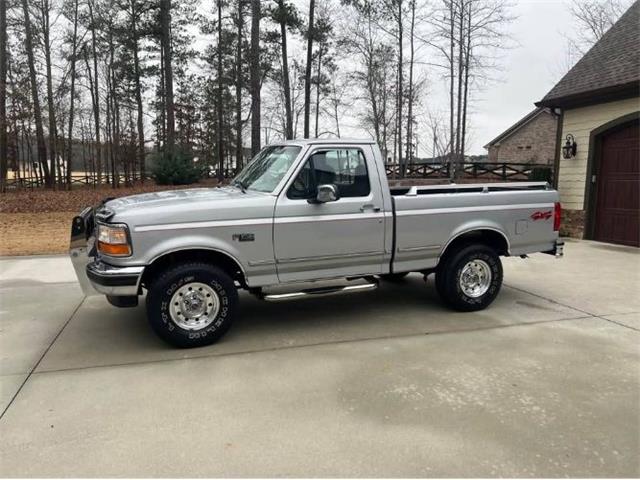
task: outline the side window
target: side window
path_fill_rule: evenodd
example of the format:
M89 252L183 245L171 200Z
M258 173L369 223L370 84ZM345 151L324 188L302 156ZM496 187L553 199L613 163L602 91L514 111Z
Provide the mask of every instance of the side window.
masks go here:
M287 197L291 199L306 199L313 198L316 194L315 183L313 179L312 159L311 158L307 160L294 181L291 185L287 193Z
M316 152L309 158L289 189L286 196L291 199L306 199L315 197L318 185L333 184L337 186L341 197L354 197L367 196L370 192L370 187L366 161L363 153L360 149L352 148L332 149Z

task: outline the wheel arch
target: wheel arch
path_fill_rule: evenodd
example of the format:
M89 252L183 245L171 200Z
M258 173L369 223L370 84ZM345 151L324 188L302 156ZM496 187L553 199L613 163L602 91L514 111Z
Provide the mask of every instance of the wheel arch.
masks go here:
M238 281L243 287L247 287L247 281L246 273L240 262L233 256L227 252L216 249L203 247L194 247L177 249L162 253L154 258L145 268L141 280L141 284L146 287L151 279L155 277L158 273L173 265L186 262L200 261L214 265L220 268L231 277L234 281Z
M494 249L498 255L505 256L509 256L510 252L510 243L506 234L499 228L487 226L480 226L466 229L456 233L445 245L441 251L438 258L439 262L455 250L464 245L473 244L482 244Z

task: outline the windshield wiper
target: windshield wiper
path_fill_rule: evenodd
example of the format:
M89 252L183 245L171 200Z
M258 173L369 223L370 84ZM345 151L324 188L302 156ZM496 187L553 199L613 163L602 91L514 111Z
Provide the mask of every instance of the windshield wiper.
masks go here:
M234 186L236 186L240 188L242 192L246 194L246 187L241 180L234 180L232 184Z

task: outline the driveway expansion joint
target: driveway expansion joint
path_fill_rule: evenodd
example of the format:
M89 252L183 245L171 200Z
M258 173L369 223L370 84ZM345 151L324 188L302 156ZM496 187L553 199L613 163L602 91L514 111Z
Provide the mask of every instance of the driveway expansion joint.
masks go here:
M53 338L41 356L29 372L26 377L12 397L0 415L0 421L2 419L9 409L35 371L56 341L74 317L86 299L85 295L77 305L61 328Z
M372 337L331 341L296 345L282 346L260 349L221 353L213 353L188 357L155 359L99 365L91 365L75 367L40 370L31 372L35 375L40 375L107 368L146 365L222 357L229 357L310 348L355 343L360 343L384 340L406 339L417 337L466 333L540 325L562 322L593 319L598 317L590 316L580 316L559 319L535 321L517 324L503 325L455 330L434 332L422 332L409 334Z

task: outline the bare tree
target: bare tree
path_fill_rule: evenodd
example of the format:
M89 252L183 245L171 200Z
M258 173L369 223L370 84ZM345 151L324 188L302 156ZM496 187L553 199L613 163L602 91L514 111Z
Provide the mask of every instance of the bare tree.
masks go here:
M171 0L160 0L161 32L161 41L163 56L164 86L165 96L166 124L166 142L165 147L168 152L173 153L175 141L175 122L173 84L172 49L171 40Z
M237 0L236 23L236 38L237 36L235 70L236 68L236 83L235 87L236 99L236 114L236 167L240 167L242 164L243 153L242 136L243 125L242 112L243 74L242 62L243 56L244 22L245 0Z
M630 6L634 0L573 0L569 7L570 12L575 21L575 32L572 38L574 46L582 55L604 35L619 18Z
M222 181L224 177L224 160L223 137L223 107L222 103L223 91L222 58L223 57L222 50L222 19L222 0L217 0L217 29L218 41L217 64L217 84L216 119L216 145L218 165L218 180Z
M451 166L450 172L452 179L461 175L466 151L466 140L468 128L468 112L472 88L481 88L490 78L491 72L499 67L497 59L501 50L508 47L505 26L515 18L510 14L511 4L504 0L442 0L441 8L427 20L433 28L433 37L422 38L423 42L435 48L444 61L442 66L446 68L449 83L449 159Z
M28 3L28 0L22 0L22 6L24 18L25 38L25 44L28 60L34 120L36 131L37 150L38 162L43 168L46 186L53 187L53 181L47 160L47 152L44 139L44 134L42 122L42 117L35 66L35 58L33 46L33 38L31 21Z
M279 25L280 31L281 53L283 92L285 113L285 138L289 139L293 139L293 121L292 116L291 93L290 77L288 57L287 38L287 29L298 24L297 13L294 6L284 0L278 0L277 7L274 11L274 19Z
M415 34L416 4L415 0L409 0L411 14L410 31L410 48L408 96L407 129L407 143L405 161L410 164L413 158L413 150L412 146L413 138L413 127L414 119L413 115L414 97L414 73L415 51ZM402 174L404 177L404 170Z
M4 192L6 184L8 161L8 144L7 131L8 125L6 111L6 97L7 65L7 23L6 19L7 7L7 2L3 0L0 3L0 192Z
M49 0L40 0L36 4L40 14L40 24L38 25L42 35L42 45L44 53L45 65L45 72L47 99L48 121L48 134L49 154L52 177L56 176L52 173L55 171L58 177L58 180L61 184L63 180L59 158L57 154L57 136L56 113L54 103L52 69L50 23L50 17L51 5Z
M314 20L315 0L310 0L309 7L309 14L307 36L307 51L305 71L304 120L304 138L309 138L310 124L310 106L311 84L312 60L314 33Z
M260 0L251 0L251 13L252 17L251 28L250 63L250 81L251 103L251 146L252 156L256 155L260 150L261 140L261 83L260 60L260 29L261 9Z
M79 0L73 0L73 31L72 40L71 63L70 73L71 79L70 96L69 119L67 147L66 164L67 188L71 189L72 162L73 144L73 134L75 98L76 94L75 90L77 55L78 31L78 18Z

